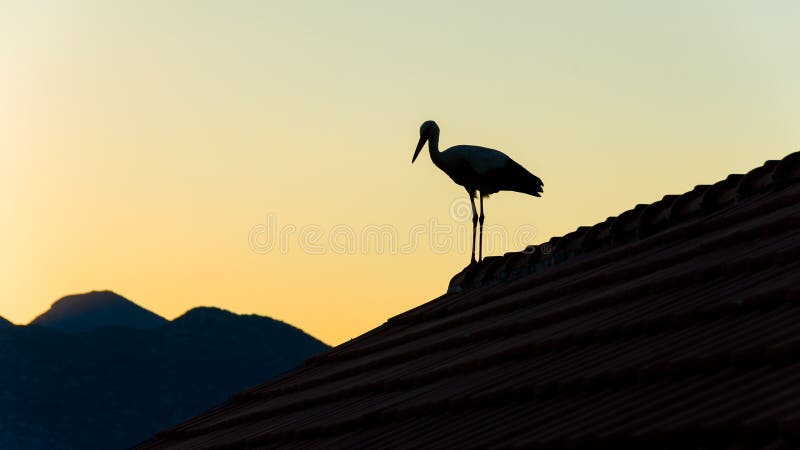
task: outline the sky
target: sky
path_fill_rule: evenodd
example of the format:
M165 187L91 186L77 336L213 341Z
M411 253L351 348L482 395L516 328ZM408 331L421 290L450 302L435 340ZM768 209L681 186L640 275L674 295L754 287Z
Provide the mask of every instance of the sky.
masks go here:
M435 119L441 128L440 145L474 144L500 149L545 181L543 198L501 192L485 201L488 256L518 250L644 204L746 171L800 149L800 3L793 1L450 1L358 2L214 1L0 1L0 289L0 315L18 324L27 323L64 295L108 288L171 320L194 306L214 305L236 312L266 315L292 324L330 344L339 344L385 322L390 317L437 297L469 260L471 224L466 193L433 165L426 152L410 164L422 121Z

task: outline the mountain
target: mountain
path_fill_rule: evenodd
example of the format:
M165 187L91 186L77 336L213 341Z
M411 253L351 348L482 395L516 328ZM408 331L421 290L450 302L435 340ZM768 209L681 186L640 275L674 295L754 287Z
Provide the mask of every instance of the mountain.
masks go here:
M162 317L137 305L129 300L111 291L94 291L87 293L67 296L60 299L53 304L50 309L32 321L31 324L71 332L79 332L90 331L100 327L125 327L137 329L152 329L166 324L168 321Z
M198 414L224 401L233 394L298 366L306 359L328 348L325 344L291 325L264 316L240 315L216 308L194 308L170 323L154 328L121 326L109 327L107 322L98 321L95 313L88 314L93 320L53 321L61 326L79 324L86 330L91 322L96 328L79 333L62 331L50 326L19 326L0 333L0 448L7 450L34 448L63 449L115 449L127 448L147 438L159 430ZM128 311L142 311L137 305ZM72 318L87 317L73 313Z
M0 329L9 328L13 327L14 325L13 323L2 317L0 317Z

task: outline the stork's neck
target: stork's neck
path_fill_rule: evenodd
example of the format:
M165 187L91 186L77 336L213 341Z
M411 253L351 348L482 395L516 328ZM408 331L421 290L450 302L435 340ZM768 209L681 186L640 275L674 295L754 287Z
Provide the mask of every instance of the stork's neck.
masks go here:
M432 134L428 141L428 144L430 156L435 165L440 166L441 161L441 154L438 147L439 132Z

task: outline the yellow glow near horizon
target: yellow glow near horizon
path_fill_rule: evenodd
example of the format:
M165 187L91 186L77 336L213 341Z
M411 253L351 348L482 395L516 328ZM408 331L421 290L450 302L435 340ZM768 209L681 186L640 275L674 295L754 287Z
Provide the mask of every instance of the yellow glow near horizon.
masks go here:
M799 3L790 1L620 2L405 2L389 6L368 2L59 2L0 6L0 244L0 316L25 324L63 295L108 288L171 320L193 306L209 305L282 319L333 345L358 335L395 315L439 295L469 258L468 222L453 219L449 209L466 195L422 155L412 167L410 161L420 123L429 118L440 123L442 148L465 143L499 148L545 181L542 199L501 192L486 202L487 225L508 231L536 229L525 243L538 243L671 193L680 193L796 151L800 142L800 60ZM365 229L389 224L403 246L417 226L427 227L415 248L381 252L359 241ZM271 219L278 229L293 225L286 252L277 247L263 255L250 247L251 232ZM448 235L459 245L444 251L430 245L430 226L454 227ZM329 241L335 229L357 237L355 252L337 252ZM492 253L517 250L521 244L508 243ZM315 228L322 237L309 239Z

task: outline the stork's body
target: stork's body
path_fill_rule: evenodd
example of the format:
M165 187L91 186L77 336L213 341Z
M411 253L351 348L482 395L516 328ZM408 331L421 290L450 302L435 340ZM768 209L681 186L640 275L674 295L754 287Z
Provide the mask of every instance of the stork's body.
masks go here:
M479 260L482 259L482 233L484 220L483 205L483 198L500 191L515 191L539 197L542 192L543 183L540 179L500 151L483 147L467 145L458 145L441 152L438 150L439 128L434 121L427 121L420 127L420 139L411 162L413 163L427 140L428 144L431 160L456 183L466 188L470 197L473 213L473 243L471 263L475 263L475 239L477 224L480 223ZM476 197L480 197L480 216L474 201Z

